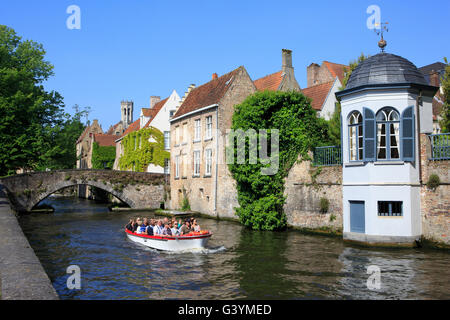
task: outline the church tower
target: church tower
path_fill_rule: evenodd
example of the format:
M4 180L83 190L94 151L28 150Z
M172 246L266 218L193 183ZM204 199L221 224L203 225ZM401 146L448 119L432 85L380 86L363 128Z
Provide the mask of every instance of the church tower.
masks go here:
M133 101L122 100L121 103L121 119L124 131L133 121Z

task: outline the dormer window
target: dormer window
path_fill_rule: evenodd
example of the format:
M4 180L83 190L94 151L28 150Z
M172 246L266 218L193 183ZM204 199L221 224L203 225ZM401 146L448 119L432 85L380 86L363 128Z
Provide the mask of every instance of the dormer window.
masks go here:
M399 131L400 121L399 113L391 107L386 107L377 112L376 116L377 132L377 159L381 160L400 159L400 151L399 147L400 143Z

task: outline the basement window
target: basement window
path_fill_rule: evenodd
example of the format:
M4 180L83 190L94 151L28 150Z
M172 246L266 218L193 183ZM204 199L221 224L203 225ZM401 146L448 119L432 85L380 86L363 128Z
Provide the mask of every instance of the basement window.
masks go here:
M401 216L403 215L402 210L403 201L378 201L378 216Z

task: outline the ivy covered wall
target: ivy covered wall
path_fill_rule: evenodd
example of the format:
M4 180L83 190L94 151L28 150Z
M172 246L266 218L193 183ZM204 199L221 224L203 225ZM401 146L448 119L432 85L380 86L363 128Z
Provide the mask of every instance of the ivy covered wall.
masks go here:
M165 160L170 158L170 153L164 149L164 135L161 131L154 127L149 127L130 133L122 140L123 154L119 160L119 164L120 170L131 170L141 172L145 172L149 164L153 164L157 166L164 167L165 163Z
M92 152L92 168L95 169L112 169L115 160L116 152L116 147L114 146L101 146L96 142L93 143Z

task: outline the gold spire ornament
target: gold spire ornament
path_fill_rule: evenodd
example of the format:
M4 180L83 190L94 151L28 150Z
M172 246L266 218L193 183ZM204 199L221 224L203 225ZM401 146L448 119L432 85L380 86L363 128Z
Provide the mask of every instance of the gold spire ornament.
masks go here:
M388 27L387 29L388 22L384 22L379 23L375 23L375 29L374 29L378 36L379 34L381 37L380 41L378 42L378 46L380 47L382 52L384 52L384 48L386 47L387 43L384 39L383 37L383 33L384 31L388 32ZM377 27L380 26L379 31L377 31Z

